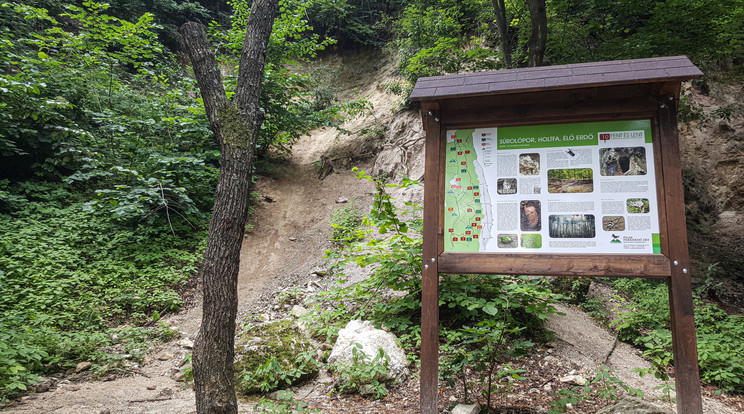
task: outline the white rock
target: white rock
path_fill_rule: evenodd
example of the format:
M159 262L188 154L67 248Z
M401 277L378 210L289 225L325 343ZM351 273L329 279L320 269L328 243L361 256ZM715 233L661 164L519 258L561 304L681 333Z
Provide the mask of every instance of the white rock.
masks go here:
M195 346L194 345L193 341L188 338L183 338L177 342L177 345L183 348L190 349L191 349Z
M291 314L296 318L300 318L308 314L309 314L309 310L299 305L294 305L291 310Z
M569 375L559 378L560 381L564 383L569 383L581 386L585 385L587 383L587 379L581 376L581 375L571 374L573 375Z
M165 361L170 360L174 358L174 356L172 353L166 352L161 353L163 354L158 355L157 359L161 361Z
M345 328L341 329L336 342L328 359L328 363L350 363L353 355L354 343L361 344L361 351L364 355L364 359L368 364L378 355L380 348L390 359L388 366L388 376L382 380L396 382L402 382L408 377L409 373L406 356L402 348L398 345L396 336L392 333L377 329L368 321L353 320L348 323Z

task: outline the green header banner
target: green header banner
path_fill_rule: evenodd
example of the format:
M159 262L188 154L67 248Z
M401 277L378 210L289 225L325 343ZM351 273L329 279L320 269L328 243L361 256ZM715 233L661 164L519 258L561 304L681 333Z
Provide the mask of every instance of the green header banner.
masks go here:
M650 143L652 137L650 121L646 120L634 120L630 121L613 121L540 125L505 127L498 128L497 150L561 147L596 146L604 137L611 136L617 138L619 132L631 138L634 133L643 135L646 143Z

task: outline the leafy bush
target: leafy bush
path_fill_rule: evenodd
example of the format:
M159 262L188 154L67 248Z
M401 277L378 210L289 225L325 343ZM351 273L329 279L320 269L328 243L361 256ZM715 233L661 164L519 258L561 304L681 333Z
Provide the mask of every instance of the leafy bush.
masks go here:
M331 227L332 227L330 239L332 241L339 244L346 244L360 240L363 236L363 232L359 229L362 222L361 212L355 207L351 206L347 206L340 209L335 210L331 219Z
M350 319L370 319L394 331L404 346L412 350L420 346L421 275L422 255L420 206L409 202L402 211L395 207L385 188L396 186L383 183L359 172L360 177L375 181L377 191L370 214L363 219L366 233L364 240L327 253L330 259L336 260L334 271L340 282L345 282L344 269L347 265L355 264L369 269L369 278L354 285L333 289L319 298L321 311L314 325L315 332L332 340L339 327ZM545 338L540 323L557 310L549 303L557 297L548 290L540 279L520 276L480 275L442 275L439 288L440 326L440 337L448 343L442 347L445 354L443 365L454 372L466 364L489 372L483 376L483 382L492 382L498 372L493 370L495 361L503 362L502 357L517 354L531 343L524 336L539 340ZM403 187L418 185L415 181L403 179ZM510 371L505 376L519 373Z
M308 404L294 399L295 393L285 390L280 390L276 392L276 401L272 401L268 399L262 398L259 403L254 406L254 409L261 413L272 414L295 414L320 413L320 409L310 408L309 409Z
M362 345L358 343L352 343L352 360L348 363L338 363L329 367L340 376L335 380L335 389L341 393L353 393L361 391L364 387L366 393L370 393L374 399L379 399L387 395L387 390L385 384L382 380L388 373L388 368L390 357L380 348L376 356L370 361L366 361L366 357L362 349Z
M293 367L288 367L275 358L271 358L261 365L252 371L243 371L240 375L241 387L245 389L257 389L264 393L269 392L292 385L299 380L306 377L311 373L317 372L317 364L311 352L306 352L299 355L294 362Z

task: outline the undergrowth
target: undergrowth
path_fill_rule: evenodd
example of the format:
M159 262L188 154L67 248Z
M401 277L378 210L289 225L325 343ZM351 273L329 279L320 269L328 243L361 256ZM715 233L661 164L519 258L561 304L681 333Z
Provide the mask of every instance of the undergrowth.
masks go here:
M723 391L737 393L744 393L744 342L740 340L744 335L744 315L729 315L714 304L708 303L695 299L695 321L697 332L697 345L701 380L716 385ZM668 365L673 362L668 293L667 285L658 281L641 279L620 279L613 282L614 286L624 293L633 293L628 306L629 312L622 313L620 319L613 322L620 335L620 339L634 343L644 349L644 355L651 360L656 370L662 373L661 379L668 379L666 372Z
M178 291L195 271L205 237L204 232L178 227L186 225L178 222L172 223L180 236L175 237L165 222L122 227L103 211L84 211L82 201L66 184L28 183L12 188L17 198L15 208L0 215L0 289L4 293L0 297L0 400L11 398L24 391L27 384L34 382L36 375L63 371L83 360L91 361L103 370L121 365L126 354L135 361L142 358L148 341L168 338L174 334L167 327L156 324L162 314L179 309L181 302ZM115 327L126 322L134 323L121 328ZM103 351L106 346L119 352Z

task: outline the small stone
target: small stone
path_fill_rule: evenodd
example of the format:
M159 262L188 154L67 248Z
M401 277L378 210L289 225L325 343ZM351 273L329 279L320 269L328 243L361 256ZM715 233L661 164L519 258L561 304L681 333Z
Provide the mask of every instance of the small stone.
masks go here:
M300 318L309 314L311 312L302 306L298 305L294 305L291 310L291 314L296 318Z
M547 384L543 386L543 391L547 392L551 392L552 390L552 386L549 384Z
M104 409L100 411L99 410L98 414L111 414L111 413L110 409Z
M297 241L297 237L289 237L289 241Z
M582 386L586 384L588 380L580 375L573 374L575 375L569 375L559 378L559 382L560 381L564 383L568 383L577 385Z
M540 390L536 388L530 388L528 392L530 394L536 394L540 393Z
M194 345L193 341L188 338L183 338L177 342L177 345L183 348L189 349L193 349Z
M152 363L152 358L149 356L144 356L141 362L142 367L143 366L148 365Z
M174 355L171 353L165 352L159 355L158 355L157 359L161 361L165 361L173 359Z
M477 404L472 404L468 405L464 404L458 404L451 412L451 414L477 414L480 412L480 408L479 404L475 403Z
M92 367L92 363L87 361L83 362L78 363L74 371L75 373L79 373L87 370L91 368Z
M574 407L573 406L571 403L566 403L566 406L567 410L573 410Z
M39 377L38 378L39 383L30 386L30 388L33 392L40 393L47 392L54 386L55 378Z
M171 371L171 375L170 376L174 381L179 382L183 381L185 377L183 371L179 369L175 369Z
M454 396L450 396L449 399L449 401L453 402L457 401L457 397L453 395Z
M344 197L340 197L335 200L337 204L338 203L347 203L349 199Z
M172 389L168 388L163 388L158 395L158 397L161 397L170 396L174 394L174 392Z
M146 386L146 389L151 390L155 390L156 388L156 386L154 385L150 385Z
M358 389L358 393L363 396L369 396L375 393L372 385L370 384L361 384Z

